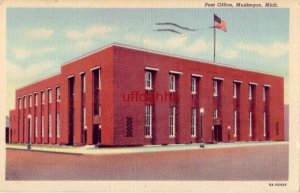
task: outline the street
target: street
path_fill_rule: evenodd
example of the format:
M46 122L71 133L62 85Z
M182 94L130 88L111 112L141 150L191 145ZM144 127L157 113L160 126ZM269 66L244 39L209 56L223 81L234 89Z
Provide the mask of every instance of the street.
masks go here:
M157 152L134 153L107 155L81 155L33 151L23 150L7 149L6 172L6 180L275 180L288 180L288 144L278 144L261 146L243 147L212 149L196 149L179 151Z

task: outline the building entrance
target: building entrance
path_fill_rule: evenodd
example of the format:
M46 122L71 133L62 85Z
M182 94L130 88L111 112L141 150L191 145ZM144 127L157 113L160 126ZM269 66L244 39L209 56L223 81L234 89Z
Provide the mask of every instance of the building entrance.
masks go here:
M222 126L220 125L214 125L214 141L217 142L221 142L222 140Z

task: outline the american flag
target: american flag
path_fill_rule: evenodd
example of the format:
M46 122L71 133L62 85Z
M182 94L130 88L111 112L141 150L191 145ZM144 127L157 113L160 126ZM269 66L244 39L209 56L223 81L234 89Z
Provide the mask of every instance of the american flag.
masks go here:
M225 21L218 17L218 16L214 14L214 28L217 28L223 30L225 32L227 32L226 24Z

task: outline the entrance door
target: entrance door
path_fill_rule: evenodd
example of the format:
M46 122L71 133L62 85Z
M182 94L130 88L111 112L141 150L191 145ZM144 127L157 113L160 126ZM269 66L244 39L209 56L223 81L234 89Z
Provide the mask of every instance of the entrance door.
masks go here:
M73 145L74 141L74 135L73 137L74 133L74 81L75 81L74 77L70 77L68 81L69 85L69 137L68 135L69 139L69 145Z
M221 125L214 125L214 141L217 142L221 142L222 140L222 129Z
M94 124L93 129L93 144L98 144L99 142L99 136L100 138L99 133L99 125L98 124Z

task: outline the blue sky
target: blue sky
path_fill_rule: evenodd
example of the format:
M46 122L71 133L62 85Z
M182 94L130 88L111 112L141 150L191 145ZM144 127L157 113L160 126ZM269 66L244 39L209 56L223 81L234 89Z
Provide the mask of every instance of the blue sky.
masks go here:
M69 60L114 42L145 48L188 57L213 61L213 30L209 28L213 25L213 14L215 13L227 23L227 33L217 29L217 43L216 62L227 64L244 68L279 74L286 78L285 87L288 85L288 67L289 19L289 9L206 9L202 8L164 9L75 9L59 8L55 9L47 8L8 8L7 13L6 29L7 37L7 47L6 52L8 77L7 82L8 94L7 99L8 109L14 108L14 96L15 89L33 81L59 71L60 65ZM157 22L173 22L186 27L199 29L198 31L179 34L168 32L157 32ZM285 102L288 103L288 92L285 88Z

